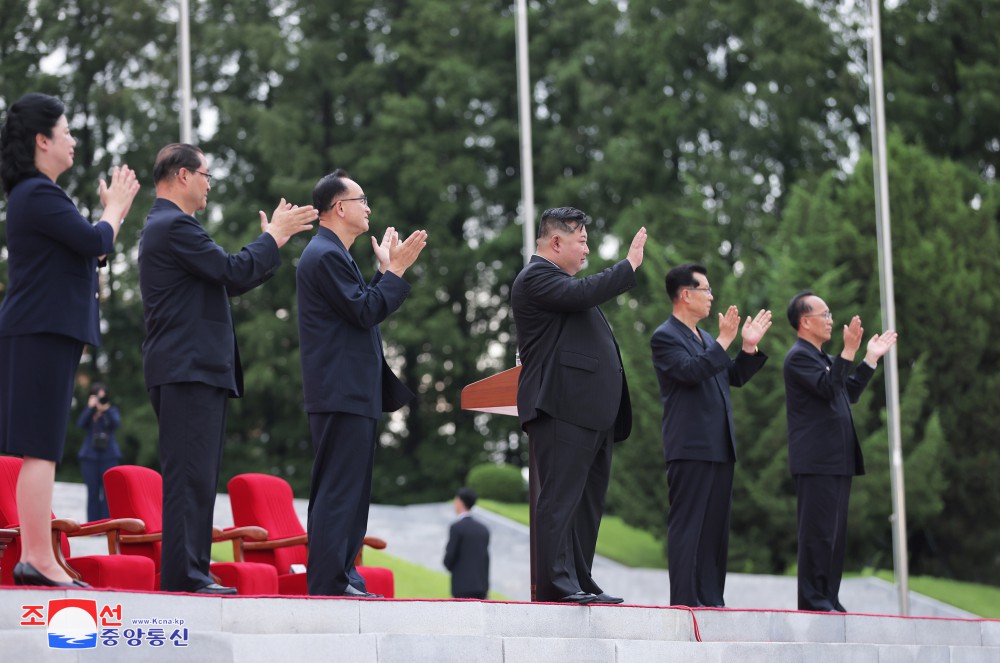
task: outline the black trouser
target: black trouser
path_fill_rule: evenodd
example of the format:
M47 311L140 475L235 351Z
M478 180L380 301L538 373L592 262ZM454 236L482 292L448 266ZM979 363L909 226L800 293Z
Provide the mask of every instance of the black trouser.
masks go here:
M309 415L310 432L315 453L308 511L309 550L307 568L307 582L310 595L342 596L348 584L359 590L366 591L365 581L356 570L354 561L363 544L369 513L377 423L376 419L340 412L334 413L314 413Z
M688 460L676 460L667 463L670 507L668 517L668 565L671 605L724 607L724 593L727 565L734 464Z
M852 480L852 476L814 475L796 475L798 535L798 609L803 610L828 611L845 611L839 600L839 592L843 571L846 546L846 532L849 498Z
M214 506L217 492L226 423L229 391L201 383L189 382L162 385L149 390L150 399L159 422L160 445L159 451L163 485L163 539L161 551L161 590L166 591L193 591L214 582L209 574Z
M539 492L532 522L535 537L536 583L536 597L538 601L552 601L582 591L600 595L603 591L592 579L591 574L597 539L610 476L613 447L613 430L597 431L579 427L543 414L526 425L534 466L529 469L538 477Z

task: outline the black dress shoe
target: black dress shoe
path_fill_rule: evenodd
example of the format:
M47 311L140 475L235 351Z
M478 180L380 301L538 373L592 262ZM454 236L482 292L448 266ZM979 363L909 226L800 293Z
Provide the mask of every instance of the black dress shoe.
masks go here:
M565 596L556 600L555 602L562 603L569 603L583 605L595 602L598 598L597 596L591 593L581 591L570 595Z
M348 584L341 596L355 598L383 598L383 595L360 590Z
M15 585L34 586L65 587L75 587L82 586L75 583L78 581L64 582L55 581L49 578L33 567L30 563L24 562L18 562L13 569L13 579ZM89 586L84 583L83 586Z
M237 588L233 587L228 587L220 585L217 583L211 583L195 590L193 593L216 595L236 595L238 592Z
M620 604L624 602L624 599L620 597L616 597L603 592L597 596L593 603L606 604Z

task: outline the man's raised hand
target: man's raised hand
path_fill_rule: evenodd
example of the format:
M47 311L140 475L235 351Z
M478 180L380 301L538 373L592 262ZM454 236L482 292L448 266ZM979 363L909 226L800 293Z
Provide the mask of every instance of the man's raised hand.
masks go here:
M756 346L766 333L772 324L772 311L762 309L752 319L749 315L745 322L741 333L742 341L742 350L750 355L756 351Z
M426 245L427 233L425 230L416 230L408 238L390 249L390 265L388 269L397 276L401 277L406 270L415 262L420 253Z
M716 341L726 350L735 338L739 329L740 319L740 315L736 306L730 306L725 313L718 313L719 325L719 334Z
M644 247L647 237L647 232L645 227L641 227L634 237L632 241L627 255L627 259L635 272L641 264L644 256Z
M399 244L398 234L393 227L388 227L385 232L380 244L373 234L371 238L374 253L379 262L379 271L383 273L390 268L391 260L391 250Z
M862 340L864 331L861 325L860 317L855 315L848 325L844 325L844 348L841 357L852 362Z
M887 330L880 334L875 334L869 341L867 345L866 352L865 361L873 366L877 364L878 359L885 355L897 341L898 333L894 330Z
M283 197L269 219L263 211L259 211L262 232L271 234L279 248L283 246L293 234L313 229L311 223L317 219L316 209L310 205L301 207L287 203Z

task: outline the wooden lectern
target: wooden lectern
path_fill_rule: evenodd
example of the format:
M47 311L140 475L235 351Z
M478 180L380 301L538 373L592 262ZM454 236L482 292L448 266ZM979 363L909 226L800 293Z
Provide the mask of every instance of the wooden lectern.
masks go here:
M466 386L461 393L461 409L504 415L517 416L516 396L517 390L517 383L521 369L520 365Z
M521 371L521 366L517 366L466 386L461 393L461 409L504 415L517 416L516 396L518 379ZM529 473L529 481L530 553L530 593L532 602L536 600L536 548L533 522L538 493L537 476L533 473ZM534 467L533 450L529 443L529 467Z

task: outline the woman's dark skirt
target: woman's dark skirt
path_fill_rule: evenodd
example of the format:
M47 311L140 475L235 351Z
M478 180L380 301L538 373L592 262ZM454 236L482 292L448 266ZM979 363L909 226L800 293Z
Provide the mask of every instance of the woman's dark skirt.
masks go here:
M76 375L84 344L76 339L57 334L31 334L18 336L0 337L0 452L60 462L63 454Z

